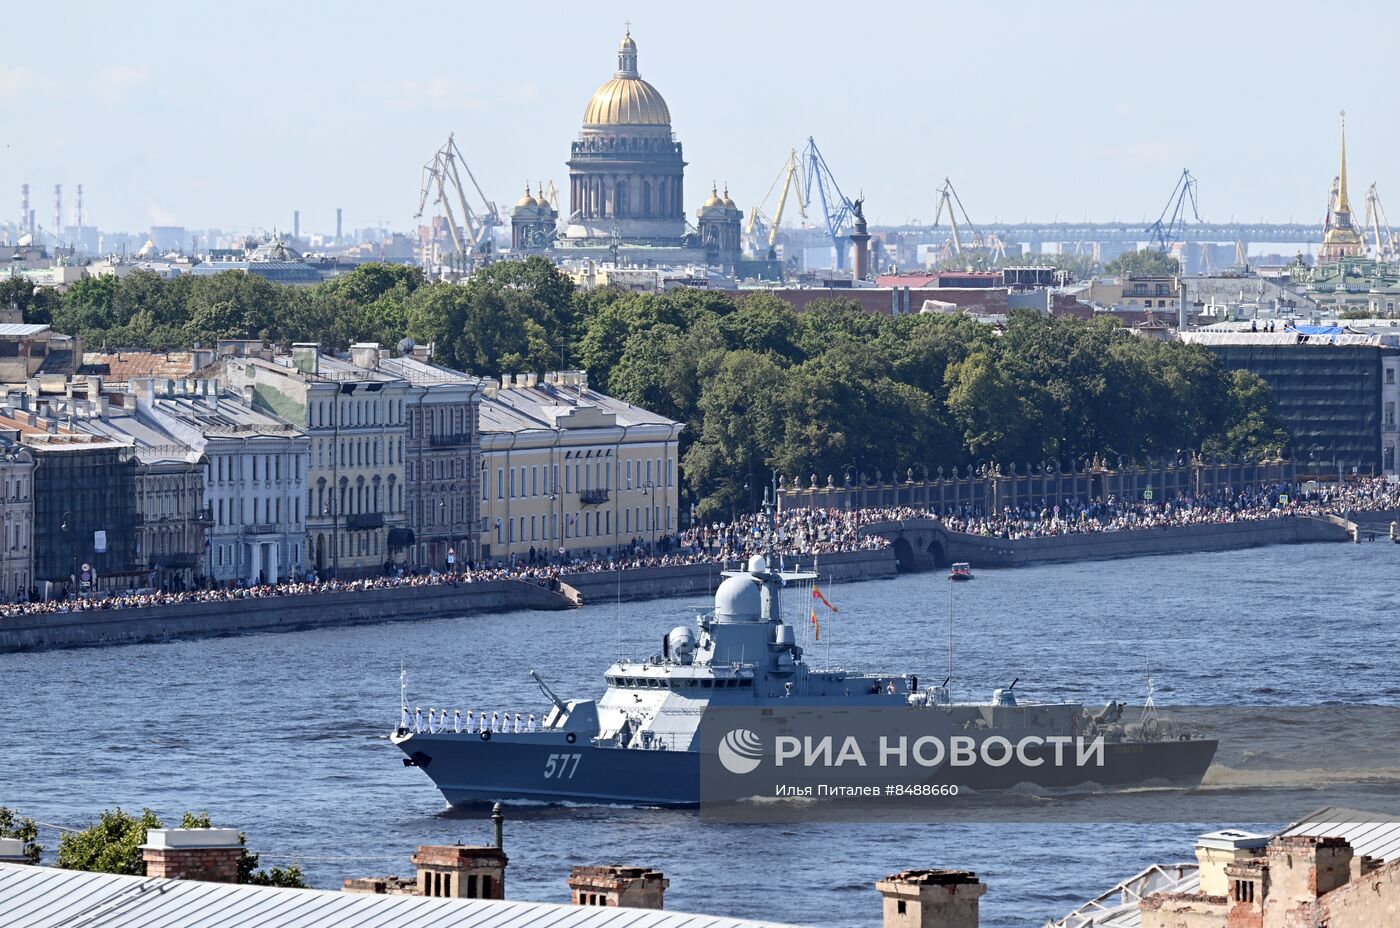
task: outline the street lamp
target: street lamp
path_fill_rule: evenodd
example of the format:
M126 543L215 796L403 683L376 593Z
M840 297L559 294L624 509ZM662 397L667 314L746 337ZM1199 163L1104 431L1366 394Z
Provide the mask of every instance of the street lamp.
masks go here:
M338 576L338 556L339 552L338 535L338 513L333 504L334 500L334 496L323 505L322 516L330 515L333 521L332 534L332 564L331 571L332 577ZM332 495L336 492L338 488L333 488Z
M655 504L655 491L658 487L652 480L648 480L640 486L642 494L649 497L649 521L651 528L651 536L650 551L654 556L655 550L656 526L658 519L657 508Z
M448 536L448 547L445 557L445 561L449 573L456 573L455 534L452 530L452 526L448 522L446 500L439 500L439 508L440 522L448 526L447 532Z
M72 510L66 510L62 512L60 530L65 533L66 544L70 549L71 564L70 577L70 586L74 599L77 600L77 582L76 545L73 539L71 526Z
M559 512L554 526L556 538L552 539L558 542L558 551L561 561L565 547L564 543L565 523L563 512L563 490L557 482L552 484L548 498L551 503L559 502ZM551 505L551 516L555 516L553 504Z

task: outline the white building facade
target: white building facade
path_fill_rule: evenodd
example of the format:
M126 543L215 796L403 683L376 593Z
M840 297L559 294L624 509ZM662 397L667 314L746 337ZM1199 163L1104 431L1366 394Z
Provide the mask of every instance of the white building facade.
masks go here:
M210 524L204 556L205 575L224 586L244 586L298 579L307 575L305 498L311 446L307 434L284 420L252 407L231 393L221 393L218 380L191 381L188 390L156 390L151 402L151 414L202 451L204 471L204 505Z

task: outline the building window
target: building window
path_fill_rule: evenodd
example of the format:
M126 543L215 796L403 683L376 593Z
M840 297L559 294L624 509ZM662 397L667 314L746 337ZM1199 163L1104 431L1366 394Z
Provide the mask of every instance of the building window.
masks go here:
M1395 376L1395 368L1391 367L1387 367L1385 370L1385 380L1386 384L1392 385L1396 383Z
M1386 401L1384 408L1384 418L1386 429L1394 429L1396 421L1396 405L1394 401Z

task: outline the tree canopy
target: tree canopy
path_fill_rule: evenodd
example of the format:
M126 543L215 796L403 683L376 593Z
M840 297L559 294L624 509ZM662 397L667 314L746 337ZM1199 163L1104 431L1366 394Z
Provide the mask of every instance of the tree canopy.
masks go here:
M731 293L685 288L659 295L609 289L576 293L568 277L543 258L495 263L463 283L428 282L416 268L372 263L311 288L282 287L239 272L164 280L150 273L83 279L64 293L11 287L4 291L38 319L47 312L58 330L81 334L90 347L182 347L228 337L317 342L339 349L359 340L394 346L405 336L434 344L435 361L479 375L585 367L593 387L686 424L681 446L688 499L706 513L746 504L775 472L802 479L930 471L992 459L1007 464L1080 461L1093 455L1163 455L1194 448L1243 455L1288 445L1270 389L1258 377L1226 371L1205 347L1138 337L1111 322L1017 312L998 330L960 314L878 315L842 299L815 300L800 314L770 292ZM1123 254L1110 266L1120 273L1175 273L1175 260L1153 250Z
M1104 266L1105 273L1115 276L1172 276L1180 273L1180 265L1177 259L1157 249L1145 249L1134 251L1124 252Z
M118 809L102 811L97 822L82 831L64 833L60 840L58 866L65 869L129 875L145 875L145 868L140 847L145 842L148 829L163 827L157 815L151 809L143 809L139 817ZM258 870L259 856L243 849L238 865L238 881L242 883L300 888L306 886L301 868L295 863L286 868L274 867L267 870ZM208 813L184 813L179 828L212 828ZM246 844L246 836L240 832L239 843Z

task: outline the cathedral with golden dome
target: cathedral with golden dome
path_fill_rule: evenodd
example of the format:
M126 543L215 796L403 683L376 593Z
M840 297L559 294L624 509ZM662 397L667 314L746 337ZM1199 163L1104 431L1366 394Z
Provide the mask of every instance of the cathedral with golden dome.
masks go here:
M580 131L570 148L567 215L548 249L558 259L618 260L637 265L706 263L732 267L739 256L739 232L742 214L730 199L714 195L697 214L698 227L689 226L686 218L683 145L673 135L670 109L660 92L639 74L637 45L628 28L618 47L616 72L595 91L585 107ZM512 223L521 222L522 231L512 239L521 251L540 251L545 224L553 219L544 200L529 195L528 189L512 212Z

